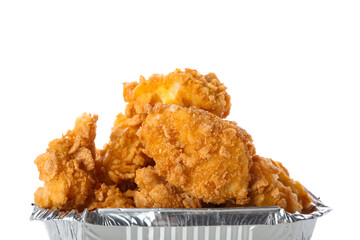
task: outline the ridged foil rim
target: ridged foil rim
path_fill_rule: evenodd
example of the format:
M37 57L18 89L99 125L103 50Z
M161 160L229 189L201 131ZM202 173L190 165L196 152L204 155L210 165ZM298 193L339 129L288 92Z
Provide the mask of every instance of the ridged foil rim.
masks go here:
M86 208L81 214L76 210L65 212L40 208L33 203L33 211L30 218L31 221L50 221L48 220L79 222L105 226L143 226L147 227L186 226L208 226L231 225L275 225L283 223L292 223L305 220L314 219L330 212L332 209L321 202L320 199L308 191L310 196L314 200L308 210L309 214L302 214L297 212L292 214L279 207L255 207L233 208L185 209L151 208L144 209L136 208L99 209L89 212Z

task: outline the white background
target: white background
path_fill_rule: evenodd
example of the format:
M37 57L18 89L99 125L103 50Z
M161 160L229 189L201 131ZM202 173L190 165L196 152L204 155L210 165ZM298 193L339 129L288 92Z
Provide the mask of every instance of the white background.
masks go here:
M259 154L283 162L290 172L292 177L300 181L327 204L333 207L334 211L318 220L312 239L353 239L358 236L359 192L359 128L360 34L360 5L358 1L250 1L246 3L200 1L171 3L128 1L121 3L114 1L4 1L0 3L0 84L1 196L1 238L10 233L11 239L48 239L42 223L28 221L32 210L33 193L41 184L33 160L47 149L47 143L72 128L76 117L84 112L99 113L97 144L98 149L107 141L115 115L124 110L124 103L122 99L122 82L137 81L140 75L147 77L153 73L168 73L177 68L196 68L203 74L214 71L221 81L225 83L232 98L232 107L229 119L236 121L252 135Z

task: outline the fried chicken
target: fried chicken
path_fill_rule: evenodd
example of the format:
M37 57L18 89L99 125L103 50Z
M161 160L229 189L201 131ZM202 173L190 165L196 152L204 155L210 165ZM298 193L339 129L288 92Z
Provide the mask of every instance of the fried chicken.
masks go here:
M40 187L35 193L35 203L39 206L43 208L66 210L77 209L82 211L89 197L92 193L92 189L94 185L93 171L95 164L94 158L96 154L94 141L96 134L96 127L97 115L92 116L85 114L77 118L74 129L61 138L51 141L46 153L42 154L36 158L35 163L37 166L40 174L38 178L44 182L44 187Z
M125 110L125 115L120 113L116 118L108 143L100 150L95 148L95 142L97 115L84 114L77 118L74 128L61 138L51 141L46 153L39 155L35 161L39 171L39 179L44 181L44 186L37 189L35 193L35 202L39 207L51 209L83 211L86 207L89 211L101 208L190 208L213 207L264 206L279 206L290 212L300 212L312 202L306 190L300 183L291 179L287 170L278 162L256 155L251 136L234 122L224 120L231 108L230 99L225 87L212 72L203 76L195 70L187 69L183 71L177 69L167 75L154 74L147 80L141 76L139 82L124 83L123 99L128 103Z
M98 209L99 208L132 208L134 207L134 203L132 199L128 197L127 197L114 185L108 186L105 184L99 184L95 189L94 196L91 200L87 208L89 211Z
M201 208L201 200L191 197L186 193L179 190L167 183L166 180L158 175L153 167L149 166L149 167L140 169L136 171L136 176L135 181L139 188L139 191L134 191L134 199L136 207L141 208Z
M226 92L226 88L217 78L215 74L211 73L204 76L200 74L195 70L186 69L182 73L178 68L176 71L165 76L164 75L154 74L146 81L142 76L139 83L135 82L131 83L124 83L124 97L125 101L129 102L126 109L126 117L122 114L118 115L111 133L110 140L101 152L100 160L96 162L98 175L102 182L109 184L120 184L127 180L134 179L136 169L150 165L154 162L143 153L143 146L137 137L136 133L148 112L156 102L172 103L184 106L195 106L214 113L221 117L225 117L229 114L230 108L230 97Z
M280 206L290 213L299 212L311 203L311 199L306 190L300 183L291 179L287 170L283 167L281 163L273 161L273 160L255 155L252 160L253 162L250 171L251 178L250 185L250 206Z
M124 89L123 93L125 101L129 103L127 107L126 115L129 116L146 113L157 103L174 104L187 107L194 106L212 113L220 117L224 118L229 114L231 105L230 102L230 96L226 93L226 88L218 79L214 73L210 73L206 75L202 75L195 70L187 69L183 72L179 69L176 69L175 71L167 75L153 74L147 81L142 75L140 78L140 82L124 83Z
M142 122L141 115L136 115L131 118L126 118L123 114L119 114L116 119L111 134L109 143L105 145L103 150L100 151L100 158L97 162L97 169L102 169L97 171L98 175L102 182L109 184L122 184L135 178L135 173L137 169L144 167L152 163L151 159L145 155L143 151L144 147L137 136L136 133Z
M249 176L249 166L251 158L255 151L249 134L234 123L222 119L209 112L192 107L186 108L174 105L157 104L146 119L138 132L141 141L145 146L145 153L155 160L155 168L160 175L165 177L170 184L186 192L191 196L200 199L205 202L220 204L230 200L240 204L247 204L247 199Z

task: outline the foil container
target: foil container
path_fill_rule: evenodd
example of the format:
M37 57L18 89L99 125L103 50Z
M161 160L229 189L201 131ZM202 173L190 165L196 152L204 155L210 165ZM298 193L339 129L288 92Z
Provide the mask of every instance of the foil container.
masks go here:
M267 240L274 239L280 240L285 239L311 239L317 218L331 211L331 208L322 203L320 199L309 193L314 202L302 213L296 213L292 214L279 207L257 207L235 208L189 209L166 209L162 208L142 209L138 208L128 209L100 209L90 212L85 209L81 214L76 211L63 212L56 210L43 209L33 204L33 211L29 220L42 221L45 225L50 238L58 240L67 239L87 240L98 239L124 239L129 240L152 239L161 239L204 240L212 239L216 240L245 239Z

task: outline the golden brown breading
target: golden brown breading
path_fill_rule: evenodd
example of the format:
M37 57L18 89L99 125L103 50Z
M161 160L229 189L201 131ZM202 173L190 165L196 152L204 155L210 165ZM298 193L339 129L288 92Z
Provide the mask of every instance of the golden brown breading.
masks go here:
M280 206L290 213L299 212L305 207L311 203L311 199L303 186L298 182L291 179L287 170L283 167L281 163L273 161L273 160L255 155L253 158L253 163L250 172L251 176L250 187L250 205L257 206Z
M40 174L39 179L45 182L44 187L40 187L35 193L35 203L39 206L45 208L65 210L77 209L82 211L90 194L92 194L92 188L94 184L93 171L95 164L95 146L94 141L96 134L96 127L97 115L92 116L85 114L77 118L74 129L61 138L51 141L46 153L42 154L36 158L35 163L37 166Z
M97 162L97 169L102 169L96 173L99 177L101 182L105 182L109 185L114 183L119 184L123 183L126 181L134 179L136 170L142 167L146 166L153 161L143 153L144 148L136 134L143 120L139 114L131 118L126 118L123 114L119 114L117 117L111 134L109 143L104 146L104 148L100 153L100 158Z
M187 107L194 106L213 113L218 116L224 118L229 114L231 105L230 102L230 97L226 91L226 87L218 79L214 73L210 73L206 75L202 75L195 70L187 69L183 72L179 69L176 69L175 71L167 75L153 74L147 81L142 75L140 78L140 82L124 83L124 89L123 93L125 101L129 103L127 107L126 115L129 116L146 113L157 103L174 104Z
M124 97L125 101L129 102L126 108L126 116L119 114L113 128L109 143L104 148L101 152L100 160L96 163L97 174L101 182L109 184L119 184L127 180L134 179L136 170L154 162L143 153L143 146L135 133L136 133L148 112L156 102L173 103L185 106L195 106L212 112L222 117L228 116L230 109L230 97L226 92L226 88L217 78L215 74L211 73L205 76L201 75L195 70L186 69L184 73L177 69L176 71L165 76L156 74L152 76L146 81L142 76L140 82L124 83Z
M97 115L92 116L85 114L77 118L74 129L61 138L51 141L46 152L37 157L35 163L38 167L40 180L44 181L44 186L37 189L34 195L36 204L40 207L51 209L83 211L87 207L90 211L100 208L129 208L133 207L146 208L207 208L249 206L280 206L289 212L306 211L306 206L310 206L311 200L305 188L298 182L291 179L287 170L278 162L255 155L255 149L250 135L234 122L223 120L229 114L231 106L230 99L225 87L212 72L204 76L195 70L187 69L183 71L178 69L167 75L154 74L147 80L141 76L139 82L124 83L123 97L127 103L125 115L119 114L116 118L109 141L102 150L95 149L95 142Z
M222 119L209 112L195 108L186 108L175 105L169 105L157 104L146 119L138 132L141 141L145 146L145 151L147 155L153 158L156 164L155 168L161 176L165 177L170 184L205 202L210 202L218 204L228 201L234 201L238 204L245 204L247 199L249 176L249 163L255 150L252 144L252 140L249 134L234 123Z
M132 208L134 207L134 203L132 199L127 197L114 185L108 186L105 184L100 184L95 188L94 195L87 207L89 211L98 209L99 208Z
M141 208L201 208L201 201L198 199L190 197L188 194L177 189L166 182L164 178L158 175L153 167L149 166L149 167L140 169L136 171L136 177L135 181L139 188L139 191L134 191L134 199L136 207Z

